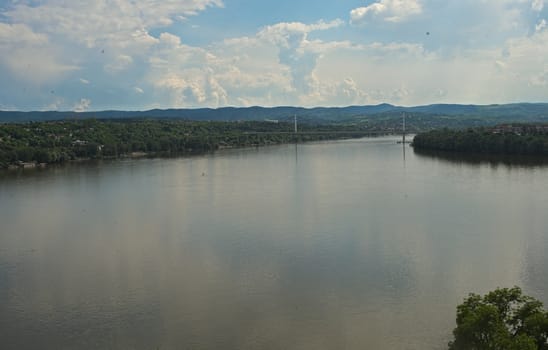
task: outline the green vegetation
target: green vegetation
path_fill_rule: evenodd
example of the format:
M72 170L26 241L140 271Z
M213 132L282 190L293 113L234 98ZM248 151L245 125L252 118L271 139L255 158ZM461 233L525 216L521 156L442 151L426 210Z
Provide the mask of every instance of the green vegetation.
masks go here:
M255 146L290 142L295 141L301 142L328 139L356 137L352 131L344 132L342 127L300 124L301 131L322 131L322 134L301 134L295 135L291 132L293 125L289 123L255 122L198 122L194 121L145 119L133 120L105 120L85 119L87 120L44 122L17 124L0 124L0 169L12 166L21 166L25 163L60 163L71 160L84 159L114 158L142 154L167 155L208 152L225 147Z
M309 108L293 107L249 107L241 108L235 107L187 109L157 109L146 111L122 111L66 112L51 111L33 112L0 111L0 122L19 122L78 119L128 119L143 118L166 119L179 119L201 121L260 121L268 119L290 122L295 114L300 121L312 123L349 124L362 125L366 124L371 128L392 128L399 129L401 125L402 112L408 116L408 130L415 132L445 127L452 128L460 128L486 126L490 126L502 123L519 122L533 123L548 122L548 103L518 103L499 105L464 105L444 104L410 107L402 107L385 104L370 106L326 107Z
M453 330L454 340L449 343L449 350L531 350L535 349L542 350L548 349L548 313L544 310L541 302L531 297L523 295L519 286L510 289L506 288L493 291L482 297L475 294L470 294L461 305L457 306L457 327Z
M435 130L416 135L413 141L413 147L418 150L428 150L487 154L532 155L548 155L548 125L526 124L513 124L511 125L503 125L492 128L476 128L464 130L451 130L447 129Z

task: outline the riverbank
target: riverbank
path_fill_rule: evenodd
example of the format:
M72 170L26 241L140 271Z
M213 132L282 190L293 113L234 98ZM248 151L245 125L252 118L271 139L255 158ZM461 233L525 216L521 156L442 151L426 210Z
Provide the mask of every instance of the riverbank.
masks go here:
M477 128L462 130L451 130L447 129L435 130L419 134L414 137L412 144L415 150L424 151L440 151L457 153L478 154L509 155L548 156L548 128L546 125L526 124L516 124L514 125L503 125L492 128Z
M14 124L0 124L0 168L28 168L52 164L95 159L112 159L134 157L157 157L205 153L226 148L253 147L288 143L353 138L363 136L363 130L356 129L350 130L342 126L332 125L301 125L298 133L293 132L293 125L289 123L255 122L199 122L180 120L143 120L85 120Z

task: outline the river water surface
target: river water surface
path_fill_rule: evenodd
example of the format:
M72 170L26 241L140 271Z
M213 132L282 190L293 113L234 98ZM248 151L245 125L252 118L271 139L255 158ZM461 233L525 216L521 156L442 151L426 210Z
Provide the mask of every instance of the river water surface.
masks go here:
M521 286L526 293L548 303L548 179L548 166L474 162L417 155L408 147L404 159L402 149L392 137L221 151L214 154L189 158L127 160L53 167L42 170L0 174L0 349L445 349L454 327L456 306L469 292L484 293L497 287Z

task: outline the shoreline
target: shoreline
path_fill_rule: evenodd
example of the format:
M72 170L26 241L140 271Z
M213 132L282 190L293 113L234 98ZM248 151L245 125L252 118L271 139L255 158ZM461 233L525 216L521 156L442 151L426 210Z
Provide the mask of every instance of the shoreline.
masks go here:
M61 162L40 163L36 162L19 162L19 164L10 164L6 167L0 167L0 172L7 171L20 171L42 169L55 166L61 166L69 164L73 164L107 160L108 161L115 161L127 159L158 158L167 158L191 156L210 154L224 150L232 150L264 147L315 142L343 140L358 139L363 137L334 137L334 138L311 140L302 140L298 142L293 141L289 142L269 142L256 144L234 145L222 145L213 150L174 152L135 152L127 153L116 156L105 156L94 158L89 157L85 158L77 158L68 160Z

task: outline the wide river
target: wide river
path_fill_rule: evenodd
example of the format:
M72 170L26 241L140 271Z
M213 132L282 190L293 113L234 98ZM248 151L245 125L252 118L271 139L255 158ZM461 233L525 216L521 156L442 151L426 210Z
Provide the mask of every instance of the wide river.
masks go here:
M548 165L472 162L417 155L408 147L405 154L392 137L221 151L211 155L170 159L145 159L76 164L33 171L0 173L0 349L438 349L445 349L455 325L456 307L469 292L484 293L497 287L521 286L526 294L548 301Z

